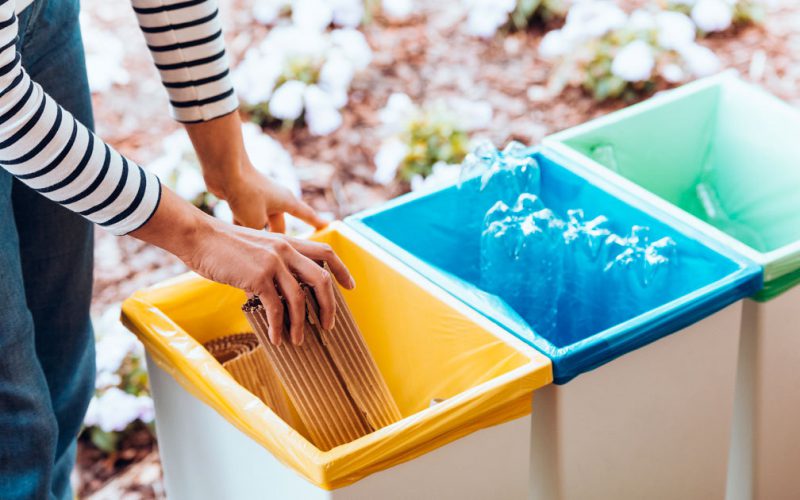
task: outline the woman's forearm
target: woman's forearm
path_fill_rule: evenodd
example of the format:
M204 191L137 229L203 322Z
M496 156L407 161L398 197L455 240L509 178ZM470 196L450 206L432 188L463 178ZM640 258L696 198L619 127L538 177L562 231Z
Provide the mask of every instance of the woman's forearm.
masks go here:
M268 227L271 231L281 232L285 230L284 213L290 214L317 228L325 227L326 223L303 201L298 199L284 187L276 184L256 169L252 164L246 152L242 134L242 125L238 113L231 113L224 116L200 123L186 124L186 128L202 166L204 178L209 192L229 203L235 219L238 224L257 229Z
M192 205L185 201L168 188L163 186L161 200L157 209L149 221L142 227L130 233L131 236L159 247L175 255L185 262L190 262L192 249L196 246L197 242L209 229L210 217Z
M210 192L221 198L226 199L229 193L225 193L236 183L230 181L235 177L242 177L243 166L248 163L242 137L241 121L238 113L234 112L208 121L188 124L185 126L201 164L207 187Z

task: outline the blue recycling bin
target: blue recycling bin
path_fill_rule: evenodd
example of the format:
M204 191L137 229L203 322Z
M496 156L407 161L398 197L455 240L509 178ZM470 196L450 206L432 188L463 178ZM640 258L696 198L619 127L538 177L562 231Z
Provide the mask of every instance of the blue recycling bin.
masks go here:
M538 391L533 415L531 476L532 498L720 498L724 495L726 463L731 426L742 300L761 286L761 268L666 213L644 204L611 183L544 151L531 151L541 173L540 199L561 219L567 219L569 209L583 209L586 220L602 215L608 217L607 227L615 233L627 234L633 226L648 226L651 234L672 239L675 243L669 278L645 294L633 297L620 292L618 284L600 266L576 268L565 263L554 328L544 330L531 327L539 318L524 317L532 310L547 315L547 309L515 310L505 301L481 288L481 237L486 213L503 194L490 183L481 191L479 177L431 193L406 195L377 208L350 217L345 222L394 257L551 358L556 384ZM524 286L545 277L527 274L516 286ZM642 460L645 452L659 460ZM541 300L554 300L545 292Z

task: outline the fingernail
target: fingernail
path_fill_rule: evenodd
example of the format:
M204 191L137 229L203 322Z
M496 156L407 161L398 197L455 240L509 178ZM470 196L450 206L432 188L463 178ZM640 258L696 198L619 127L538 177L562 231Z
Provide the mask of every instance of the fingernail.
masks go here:
M348 288L350 289L354 289L356 285L354 278L351 275L349 278L349 284Z
M293 344L296 346L301 346L304 340L304 336L301 332L299 335L293 336Z

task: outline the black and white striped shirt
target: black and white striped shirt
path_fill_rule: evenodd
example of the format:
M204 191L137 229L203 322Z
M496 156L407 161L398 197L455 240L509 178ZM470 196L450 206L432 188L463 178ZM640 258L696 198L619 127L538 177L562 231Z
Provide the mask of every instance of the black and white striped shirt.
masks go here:
M160 201L161 187L157 178L115 151L77 121L31 80L23 68L15 45L18 33L16 14L29 4L32 0L0 0L0 165L28 186L116 234L125 234L140 227L153 215ZM234 111L239 106L230 79L216 0L131 0L145 38L169 95L173 116L181 122L206 121Z

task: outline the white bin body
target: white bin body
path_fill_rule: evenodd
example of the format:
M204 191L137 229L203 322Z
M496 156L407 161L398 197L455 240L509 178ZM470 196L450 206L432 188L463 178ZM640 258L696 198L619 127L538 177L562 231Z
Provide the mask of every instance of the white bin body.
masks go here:
M745 301L742 325L741 343L733 430L727 482L727 500L800 500L800 285L781 295L763 303ZM642 199L651 205L703 231L716 240L765 267L778 269L776 276L800 250L800 240L766 253L759 252L718 229L686 212L559 142L560 136L543 140L547 149L572 160L580 162L589 170ZM685 92L680 90L670 92L676 97ZM703 85L714 84L714 78L709 78Z
M148 358L148 366L155 405L157 433L167 495L170 500L376 500L436 499L441 500L484 500L489 499L522 500L527 498L531 420L529 416L473 433L413 460L374 474L346 487L330 491L317 487L283 464L213 410L187 392L169 375Z
M746 301L744 305L734 428L728 484L728 500L800 500L800 286L795 288L767 302Z
M532 423L531 500L585 500L589 499L628 500L722 500L725 494L727 461L732 423L735 382L742 305L740 301L693 325L610 362L563 385L551 385L536 391L536 409Z

